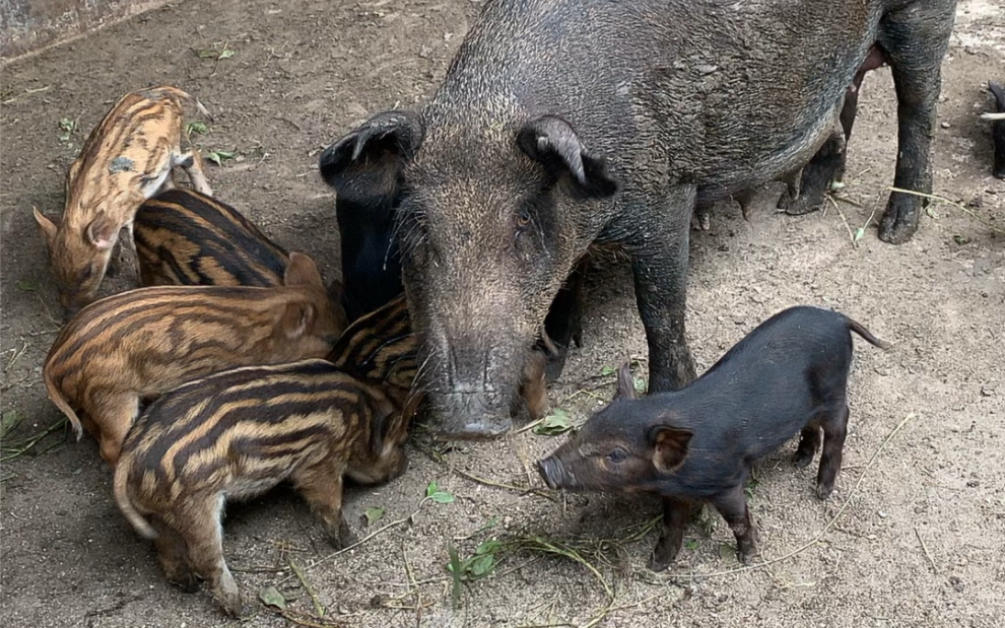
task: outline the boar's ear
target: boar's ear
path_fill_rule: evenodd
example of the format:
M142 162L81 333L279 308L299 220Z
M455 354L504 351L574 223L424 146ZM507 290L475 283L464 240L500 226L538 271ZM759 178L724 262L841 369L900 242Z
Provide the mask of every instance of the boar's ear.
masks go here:
M573 189L576 196L584 199L609 197L616 193L618 188L617 184L609 175L602 159L587 154L577 134L570 124L557 116L545 115L527 123L517 134L517 143L521 150L529 157L540 163L555 177L570 176L574 184Z
M115 244L117 240L119 230L118 226L103 213L100 213L87 227L85 232L88 240L92 245L101 250L107 250L112 248Z
M682 465L687 455L689 443L693 435L690 430L661 426L657 426L650 431L650 441L653 447L653 463L657 470L664 473L670 473Z
M56 235L57 227L54 223L43 215L37 208L33 207L33 215L44 237L49 245L51 245Z
M289 254L289 260L284 275L284 286L306 286L324 289L324 285L318 268L314 260L307 255L299 252L294 251Z
M287 338L291 340L299 338L305 333L315 318L315 306L311 303L302 301L288 303L282 316L280 323L280 328Z
M624 399L637 399L637 393L634 386L634 381L630 369L630 362L625 362L618 368L617 375L617 384L615 394L613 400Z
M324 150L319 159L320 172L325 181L341 196L381 196L394 194L398 174L403 166L415 153L423 139L424 129L418 116L414 112L400 111L390 111L378 114L352 131Z

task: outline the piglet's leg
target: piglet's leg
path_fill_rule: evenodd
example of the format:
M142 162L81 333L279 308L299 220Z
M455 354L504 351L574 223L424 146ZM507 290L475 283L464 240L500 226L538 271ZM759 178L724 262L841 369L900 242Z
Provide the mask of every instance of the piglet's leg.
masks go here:
M820 499L827 499L833 490L837 475L841 467L843 455L843 447L846 436L849 413L848 406L842 402L841 407L823 422L824 441L817 481L817 494Z
M663 526L661 535L653 551L648 567L654 571L662 571L668 568L678 554L682 544L685 527L691 512L691 501L675 497L663 497Z
M130 394L98 394L93 397L95 401L87 411L92 420L100 429L99 441L101 457L110 465L114 467L120 454L122 445L139 411L139 400L137 396Z
M296 488L322 521L329 543L336 549L341 549L355 543L357 539L349 527L342 512L343 484L342 477L343 467L324 460L321 464L302 471L292 478Z
M820 443L820 426L814 421L802 429L799 442L798 447L793 459L793 463L796 467L801 468L805 467L812 461Z
M150 523L158 533L158 537L154 541L162 568L168 581L178 586L187 593L193 593L199 590L199 582L188 561L187 550L184 541L176 532L157 517L152 517Z
M737 542L738 554L740 561L746 563L752 557L756 550L756 534L752 524L742 485L738 485L727 493L717 496L712 503L724 518L733 532Z
M197 574L205 579L214 599L227 612L233 616L240 617L250 614L251 609L243 604L238 587L223 557L221 518L224 501L223 496L212 495L210 496L196 496L177 504L168 524L175 528L185 541L187 546L189 563Z
M192 147L191 152L177 156L175 161L175 165L182 167L186 172L195 190L207 196L212 196L213 192L208 182L204 169L204 163L198 150Z

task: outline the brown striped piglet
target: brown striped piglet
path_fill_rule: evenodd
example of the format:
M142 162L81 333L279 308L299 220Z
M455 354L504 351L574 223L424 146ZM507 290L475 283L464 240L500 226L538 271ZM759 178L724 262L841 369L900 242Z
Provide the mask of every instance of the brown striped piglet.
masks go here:
M550 488L586 491L651 492L664 498L663 532L649 563L652 570L666 569L680 550L684 528L692 503L712 502L735 534L740 558L745 561L755 552L755 534L743 489L754 461L770 454L795 435L801 435L793 463L802 468L811 462L824 434L816 492L822 500L831 494L839 471L848 422L847 385L853 353L851 331L880 348L886 346L861 325L837 312L805 306L786 309L761 324L732 348L702 376L684 388L636 399L628 363L619 368L617 395L609 406L590 417L575 436L538 464L538 470Z
M135 216L134 234L142 285L202 285L267 287L281 285L290 254L262 233L255 225L230 205L194 190L177 188L162 192L144 202Z
M328 359L341 369L368 383L380 386L400 403L404 403L405 397L412 391L418 368L416 362L420 339L413 331L405 295L400 295L382 306L358 318L349 325L329 354ZM520 394L513 412L525 411L531 420L543 417L547 410L546 354L539 350L530 351L519 390Z
M141 203L166 187L173 187L173 169L179 166L186 170L194 187L209 196L213 193L204 174L199 150L183 150L182 144L186 105L193 106L206 116L205 108L194 97L176 87L160 86L132 92L120 98L88 137L79 155L70 166L65 185L66 196L62 220L56 225L34 208L34 217L46 241L51 269L55 278L61 304L67 318L94 299L107 270L122 228L129 230L127 246L131 248L134 216Z
M342 330L315 263L304 254L291 253L283 285L269 288L217 286L165 286L141 288L102 299L82 309L60 333L49 352L42 373L50 398L69 419L79 441L82 424L99 442L102 457L113 467L126 433L139 411L139 404L181 384L217 371L247 365L270 364L325 357Z
M328 540L338 549L356 541L342 513L343 475L365 484L384 482L402 474L408 463L403 449L411 408L402 409L379 388L360 381L324 360L309 360L280 365L244 367L225 371L185 384L163 395L140 416L125 440L114 478L115 499L121 511L140 535L154 540L166 579L194 593L203 579L216 602L230 615L243 616L251 612L223 557L221 519L226 499L244 500L260 494L289 480L321 520Z

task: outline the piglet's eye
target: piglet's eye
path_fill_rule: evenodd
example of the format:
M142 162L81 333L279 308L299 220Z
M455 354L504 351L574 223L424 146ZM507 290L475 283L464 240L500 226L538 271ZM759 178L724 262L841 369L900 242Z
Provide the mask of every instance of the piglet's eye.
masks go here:
M616 448L607 454L607 458L609 462L614 463L620 463L624 461L627 457L627 453L624 449L620 448Z

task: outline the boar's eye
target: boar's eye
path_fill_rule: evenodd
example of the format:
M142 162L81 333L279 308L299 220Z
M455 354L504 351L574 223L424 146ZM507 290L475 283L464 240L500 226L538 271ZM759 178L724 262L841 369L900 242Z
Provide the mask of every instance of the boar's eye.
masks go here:
M516 222L518 230L522 231L530 222L531 218L529 211L523 208L518 214Z
M628 455L626 451L622 448L618 447L609 452L606 457L609 462L616 464L620 463L627 459Z

